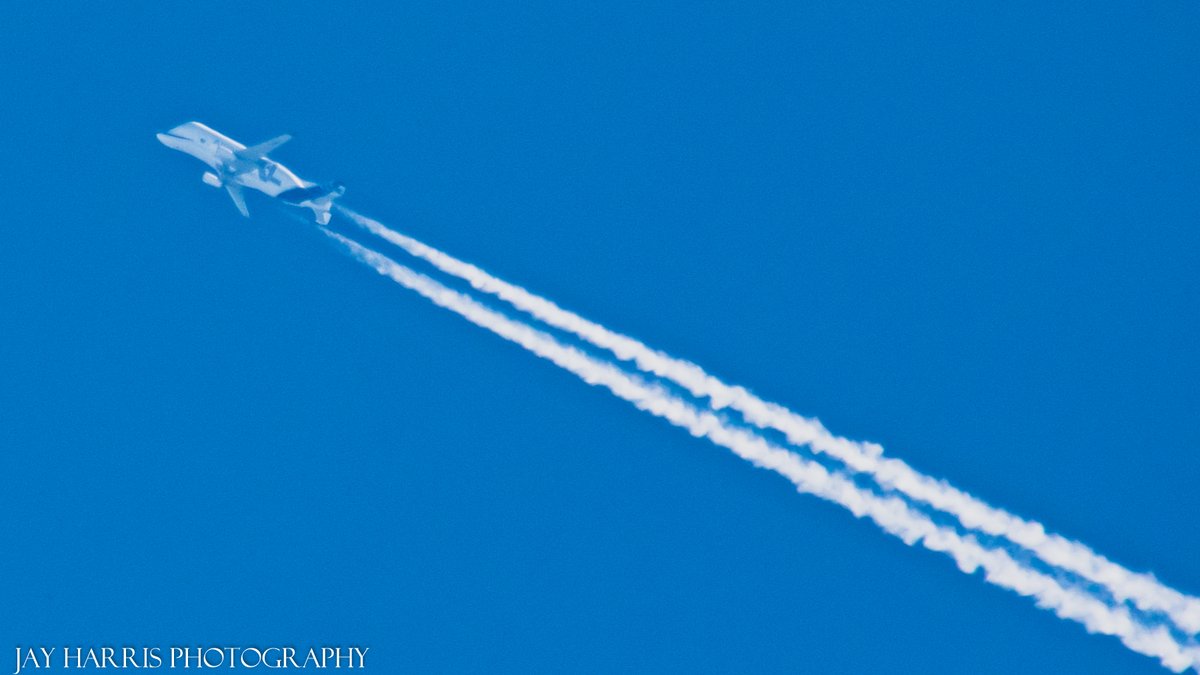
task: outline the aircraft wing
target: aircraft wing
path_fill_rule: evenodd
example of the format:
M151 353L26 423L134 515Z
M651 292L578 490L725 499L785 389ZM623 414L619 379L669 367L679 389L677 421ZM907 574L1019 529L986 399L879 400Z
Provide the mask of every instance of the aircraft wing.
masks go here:
M253 161L262 157L291 139L290 134L284 134L258 144L234 152L239 159Z
M249 213L244 198L241 185L227 181L224 186L236 206L243 216L249 217Z

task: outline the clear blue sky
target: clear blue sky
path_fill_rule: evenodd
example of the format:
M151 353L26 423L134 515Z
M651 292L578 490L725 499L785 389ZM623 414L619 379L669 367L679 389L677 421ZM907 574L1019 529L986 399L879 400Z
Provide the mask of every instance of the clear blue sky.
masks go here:
M1193 2L1058 5L961 3L695 4L276 3L204 3L191 6L8 6L0 52L4 237L0 247L0 572L0 649L29 644L355 643L370 646L373 672L615 671L1162 673L1156 664L957 571L947 559L913 549L711 446L693 439L397 288L338 253L314 230L252 195L250 221L200 180L201 164L158 145L153 133L195 118L247 143L293 133L275 157L306 177L347 183L346 204L806 414L851 437L877 441L912 464L1192 593L1200 592L1200 351L1200 285L1200 6Z

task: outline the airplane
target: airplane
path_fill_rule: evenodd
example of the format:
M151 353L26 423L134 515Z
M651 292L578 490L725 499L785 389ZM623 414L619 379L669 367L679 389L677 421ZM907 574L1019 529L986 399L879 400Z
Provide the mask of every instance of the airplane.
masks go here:
M332 220L330 211L334 199L345 193L345 187L339 183L323 186L299 178L292 171L268 158L267 154L292 138L285 134L252 146L247 147L198 122L192 121L156 135L157 139L168 147L188 154L206 163L213 171L204 173L202 179L205 184L217 188L224 187L242 215L249 216L242 188L254 189L291 205L312 209L317 224L326 225Z

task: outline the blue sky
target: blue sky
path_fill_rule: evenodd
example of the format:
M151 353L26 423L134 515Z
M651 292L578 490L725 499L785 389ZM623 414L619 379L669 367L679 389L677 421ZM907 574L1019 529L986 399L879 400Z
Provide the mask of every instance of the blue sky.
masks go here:
M1155 663L955 570L947 559L912 549L720 450L665 425L378 278L265 200L250 199L251 221L200 180L201 165L156 143L154 133L195 118L249 144L287 131L296 137L274 155L306 178L345 181L347 205L808 415L851 437L876 441L915 466L1192 593L1200 592L1200 465L1197 253L1200 249L1200 9L1195 4L971 7L949 2L912 6L646 5L319 4L8 8L0 52L6 188L0 261L0 468L3 472L0 644L365 643L373 671L664 670L794 672L1162 672Z

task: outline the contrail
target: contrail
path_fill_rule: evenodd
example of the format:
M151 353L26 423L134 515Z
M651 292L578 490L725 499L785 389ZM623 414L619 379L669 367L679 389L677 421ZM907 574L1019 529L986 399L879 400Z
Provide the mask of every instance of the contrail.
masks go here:
M818 420L807 418L777 404L761 400L743 387L726 384L694 364L653 349L632 338L607 329L522 288L495 277L476 266L457 259L340 205L341 212L361 227L447 273L469 282L474 288L493 295L549 325L571 333L597 347L610 351L620 360L633 362L638 369L676 383L697 397L708 397L712 409L734 408L751 424L783 432L790 443L835 457L852 470L870 475L880 484L956 517L966 528L1005 538L1033 553L1045 562L1101 585L1119 601L1131 602L1142 611L1161 612L1180 628L1193 636L1200 632L1200 600L1164 585L1150 574L1136 573L1099 555L1084 544L1048 532L1040 522L1028 521L991 505L942 481L918 472L901 460L884 456L878 444L857 442L831 434Z
M948 554L962 571L969 574L983 568L986 581L1036 600L1036 604L1060 617L1082 623L1088 631L1116 636L1131 650L1158 659L1166 667L1178 673L1192 666L1200 672L1200 649L1177 642L1164 625L1151 627L1137 621L1125 606L1112 607L1084 591L1065 587L1052 577L1019 564L1005 550L984 548L972 537L938 525L897 497L884 497L859 487L847 478L771 443L747 430L728 425L712 412L701 411L659 386L649 384L615 366L555 340L551 335L519 322L351 240L322 228L327 235L343 245L355 258L408 289L579 377L588 384L605 388L618 397L699 437L704 437L760 467L770 469L790 480L799 490L840 504L858 517L867 517L885 531L912 545L919 543L927 549Z

